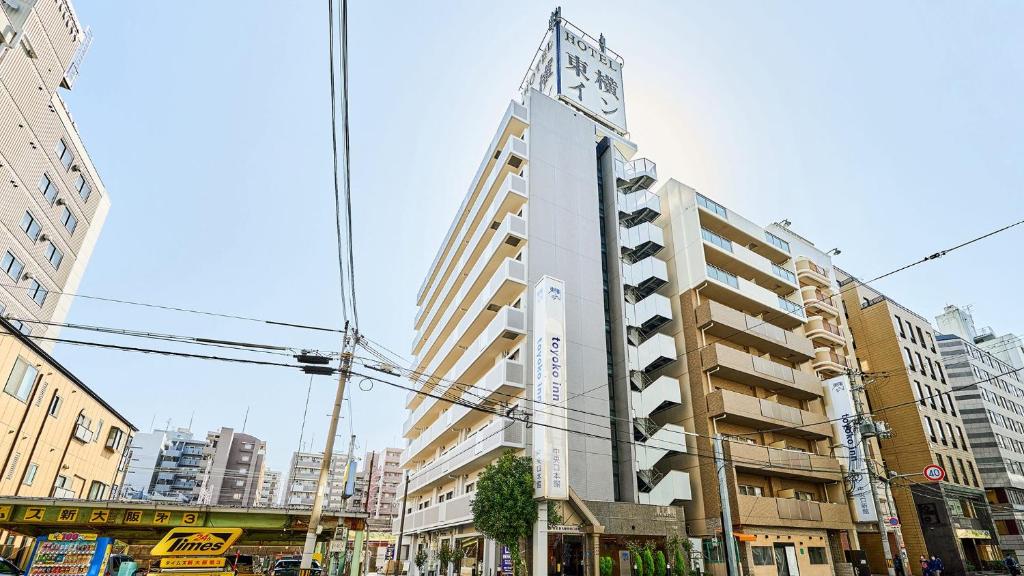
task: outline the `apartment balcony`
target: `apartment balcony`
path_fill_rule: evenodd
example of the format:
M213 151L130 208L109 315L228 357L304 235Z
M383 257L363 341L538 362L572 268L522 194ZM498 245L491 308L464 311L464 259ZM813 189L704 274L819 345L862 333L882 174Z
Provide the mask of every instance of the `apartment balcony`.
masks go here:
M443 333L448 336L440 346L433 343L430 347L431 355L422 359L417 368L423 374L435 375L449 370L461 355L464 348L477 337L492 319L495 313L510 305L525 291L527 286L526 267L523 262L510 258L506 258L485 284L485 288L476 291L477 295L468 309L464 309L459 322L454 326L449 325Z
M660 196L648 190L643 190L627 194L619 193L618 198L619 222L626 227L632 227L645 222L654 222L661 214Z
M734 522L738 522L737 526L751 525L756 526L784 526L794 528L808 528L847 529L854 526L847 503L831 503L808 501L789 498L778 498L738 495L738 508L734 517Z
M489 277L505 258L515 257L526 241L526 221L513 213L506 213L499 222L490 221L490 226L482 226L471 241L476 248L465 252L456 264L458 272L452 274L445 283L443 295L437 300L422 324L418 327L413 346L414 353L422 358L430 353L422 349L428 342L435 346L444 333L440 328L451 324L456 314L462 313Z
M636 419L634 423L634 447L637 469L646 470L654 468L664 457L687 452L687 446L685 430L682 426L674 424L666 424L659 427L648 419Z
M701 290L701 294L735 309L748 311L761 316L761 320L785 329L792 329L801 325L807 320L802 306L750 281L715 266L709 265L706 268L706 283Z
M445 453L432 462L411 474L409 482L409 493L412 494L449 480L449 475L456 475L480 468L508 449L520 449L525 447L525 426L523 421L501 418L495 418L472 436L453 446Z
M631 390L632 409L639 417L648 418L654 413L682 404L682 398L678 378L670 376L662 376L655 380L641 391Z
M707 230L701 230L706 262L734 275L751 280L761 287L771 290L779 296L785 296L799 289L795 274L786 268L770 261L760 254Z
M809 316L817 314L825 315L834 318L838 318L840 311L838 303L838 298L829 291L824 291L816 287L810 286L806 286L801 289L801 297L804 303L804 306Z
M787 243L750 221L728 210L723 206L698 193L695 197L700 225L709 230L766 258L776 264L783 264L791 258L790 248Z
M822 396L822 384L816 375L796 370L765 358L754 356L745 352L731 348L720 343L716 343L701 349L702 369L707 370L715 370L715 376L753 386L760 386L797 399L814 399Z
M635 382L639 380L650 381L659 371L676 362L677 358L674 338L663 334L656 334L638 346L632 348L628 361L630 373Z
M429 458L439 446L443 445L460 429L468 427L470 422L486 416L472 407L506 400L511 396L521 393L525 385L525 366L517 361L501 360L478 382L471 388L463 392L460 388L450 396L454 399L461 395L465 402L472 405L454 404L433 398L429 398L431 406L436 408L439 412L447 408L438 418L412 440L403 452L399 460L399 465L404 467L407 463ZM419 423L420 427L428 420L423 420ZM426 402L420 406L428 406Z
M672 470L656 479L650 479L650 483L645 482L641 478L641 485L645 488L639 491L638 498L640 504L665 506L672 505L680 505L684 502L692 499L690 478L688 473L680 470Z
M821 316L812 316L805 326L805 335L815 343L816 347L825 346L843 346L846 342L846 338L841 328L836 324Z
M624 263L622 267L623 277L623 282L628 302L635 303L641 301L657 291L668 283L667 263L655 258L647 258L634 263Z
M758 445L751 445L738 442L726 442L728 454L736 469L753 473L794 479L827 482L835 482L843 476L839 459L797 451Z
M615 173L618 187L625 192L634 192L648 188L656 182L657 178L656 164L651 160L644 158L640 158L631 161L615 160Z
M706 334L755 348L770 353L774 356L796 363L806 362L814 357L814 346L808 338L749 315L712 300L704 299L696 309L697 327L704 330Z
M634 263L657 254L665 247L664 233L660 227L653 223L648 222L637 225L631 228L619 228L619 237L621 256L625 262Z
M823 288L828 288L832 285L829 272L809 259L799 257L796 261L797 278L802 282L808 283Z
M832 438L833 432L827 416L784 405L769 399L763 399L727 390L717 390L706 397L710 418L724 417L724 421L757 429L788 427L786 434L816 440Z
M471 504L474 494L465 494L447 501L439 503L429 507L406 514L404 529L406 534L412 534L445 527L449 527L471 522L472 518ZM399 532L401 518L394 518L392 529L395 534Z
M651 294L651 295L631 306L627 306L626 311L629 343L633 345L638 345L650 338L660 329L668 325L672 319L672 309L670 300L666 297L659 294Z
M830 348L824 347L816 349L815 354L815 358L812 364L812 368L827 377L831 377L847 373L849 369L849 364L845 356L836 353Z

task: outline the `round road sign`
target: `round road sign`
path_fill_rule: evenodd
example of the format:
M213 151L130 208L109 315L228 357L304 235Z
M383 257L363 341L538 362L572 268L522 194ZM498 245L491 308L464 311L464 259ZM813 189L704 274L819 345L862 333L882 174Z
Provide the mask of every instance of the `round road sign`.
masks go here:
M933 482L939 482L945 479L946 475L946 470L941 466L933 464L926 466L923 470L923 474L925 478Z

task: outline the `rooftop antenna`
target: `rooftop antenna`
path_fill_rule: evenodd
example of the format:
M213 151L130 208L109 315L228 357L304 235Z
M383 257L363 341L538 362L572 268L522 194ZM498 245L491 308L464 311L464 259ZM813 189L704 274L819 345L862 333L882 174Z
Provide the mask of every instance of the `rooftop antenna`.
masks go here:
M553 29L558 21L561 20L561 6L557 6L549 18L549 30Z
M247 406L246 409L244 416L243 421L241 432L244 433L246 428L248 416L249 414L250 406Z
M599 36L599 48L601 52L602 53L606 53L606 41L605 37L603 33L602 32Z
M188 426L188 429L191 433L194 419L194 415L195 411L193 410L190 416L190 418Z
M150 428L151 430L151 434L155 429L155 422L156 414L154 413L152 418L151 420L151 424Z

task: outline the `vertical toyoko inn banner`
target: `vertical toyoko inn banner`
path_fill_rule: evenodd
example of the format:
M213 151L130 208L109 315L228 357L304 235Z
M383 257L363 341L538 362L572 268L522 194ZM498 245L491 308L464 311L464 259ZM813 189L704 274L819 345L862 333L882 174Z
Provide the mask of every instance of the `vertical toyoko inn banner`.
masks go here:
M535 286L533 309L534 357L533 391L533 444L534 492L536 498L560 500L568 500L568 485L567 398L565 324L565 285L563 281L545 275Z
M827 414L833 425L836 435L842 447L840 454L837 450L837 455L846 469L850 497L854 503L854 521L859 522L874 522L878 520L872 497L867 464L862 451L861 436L854 407L850 378L844 375L827 380L823 382L826 398Z

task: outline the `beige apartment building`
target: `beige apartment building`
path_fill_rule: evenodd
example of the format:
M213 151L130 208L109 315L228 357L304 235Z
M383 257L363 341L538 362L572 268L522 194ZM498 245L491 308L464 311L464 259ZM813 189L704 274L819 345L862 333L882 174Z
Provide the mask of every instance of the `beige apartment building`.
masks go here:
M0 399L0 423L7 432L0 435L0 495L29 497L104 500L118 495L126 467L131 436L137 429L84 383L6 320L0 320L0 374L4 374L4 387ZM21 536L0 533L8 553L21 549Z
M69 0L21 0L1 3L0 14L0 126L0 258L0 312L24 332L43 337L56 337L60 326L31 321L61 323L66 318L73 296L82 278L110 206L110 199L83 143L77 127L58 91L72 87L91 37L82 27ZM43 347L52 349L52 342L42 340Z
M981 479L951 387L943 368L943 356L937 348L936 333L928 320L874 289L864 285L848 273L836 268L844 307L862 369L869 381L866 390L874 418L887 422L893 437L880 441L881 454L891 472L899 475L891 484L891 492L898 512L907 553L914 573L920 575L920 566L913 560L922 555L939 555L946 565L943 574L958 575L980 569L986 561L1000 560L991 514ZM943 482L931 482L923 476L924 467L935 464L947 472ZM946 362L956 361L948 356Z
M850 363L846 356L847 337L835 299L828 256L782 227L769 231L677 181L669 180L658 192L666 216L663 225L670 254L670 292L683 323L675 343L686 366L681 381L697 446L686 465L693 468L694 492L685 510L691 536L700 537L707 571L724 575L720 485L713 459L712 437L722 435L727 459L727 489L739 560L744 573L767 576L782 573L825 576L846 563L846 551L860 548L845 488L846 475L833 449L840 435L829 420L823 380L844 375Z

